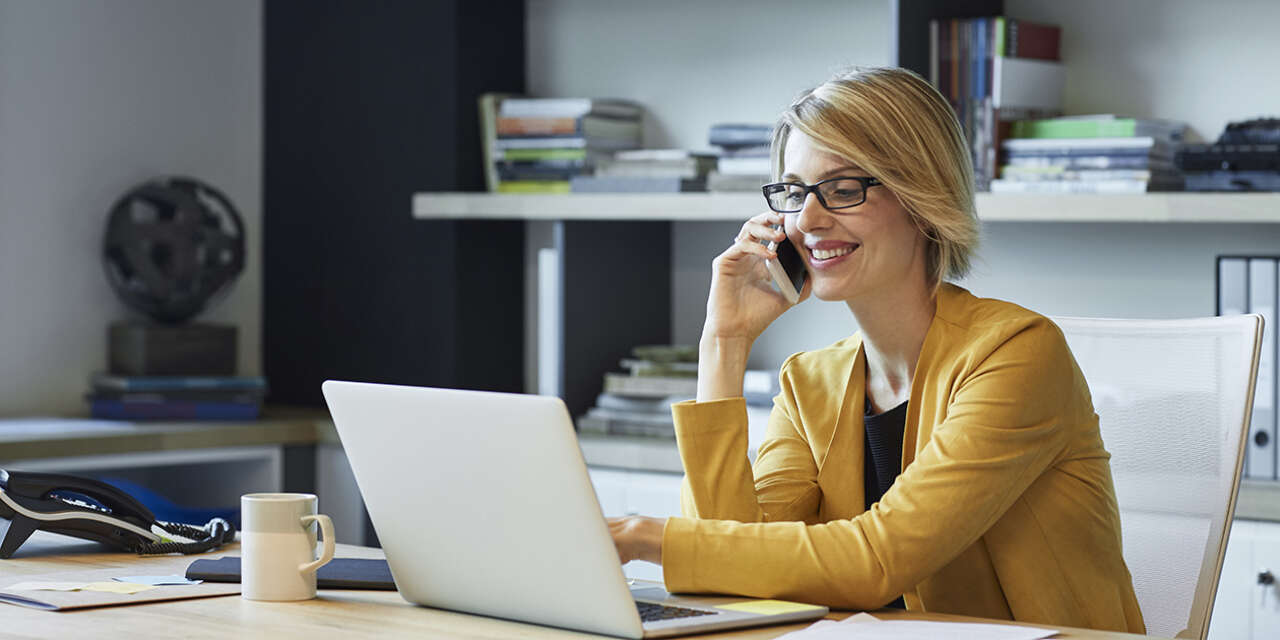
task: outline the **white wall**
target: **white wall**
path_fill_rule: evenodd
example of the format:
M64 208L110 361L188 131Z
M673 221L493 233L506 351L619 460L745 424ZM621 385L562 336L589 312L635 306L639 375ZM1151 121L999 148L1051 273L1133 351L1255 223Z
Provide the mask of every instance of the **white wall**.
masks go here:
M1217 3L1198 0L1005 0L1007 15L1062 26L1062 56L1066 69L1066 109L1068 113L1112 113L1187 121L1202 139L1214 141L1227 122L1263 116L1280 117L1280 41L1275 26L1280 23L1280 3L1273 0L1225 0Z
M87 375L105 367L106 325L129 315L107 285L98 257L108 208L124 191L151 177L172 173L196 176L222 189L245 217L249 250L246 270L227 299L200 319L240 326L239 369L248 375L260 372L262 67L261 0L154 0L70 1L0 0L0 229L0 415L83 413Z

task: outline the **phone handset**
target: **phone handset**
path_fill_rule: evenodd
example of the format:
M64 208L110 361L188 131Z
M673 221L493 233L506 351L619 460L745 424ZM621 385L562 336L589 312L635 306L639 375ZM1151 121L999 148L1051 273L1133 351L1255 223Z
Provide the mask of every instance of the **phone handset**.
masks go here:
M787 301L793 305L799 302L801 292L808 275L803 259L788 237L779 242L769 242L766 246L771 250L776 251L777 260L766 260L766 266L772 277L774 284ZM774 225L773 229L781 229L782 225Z

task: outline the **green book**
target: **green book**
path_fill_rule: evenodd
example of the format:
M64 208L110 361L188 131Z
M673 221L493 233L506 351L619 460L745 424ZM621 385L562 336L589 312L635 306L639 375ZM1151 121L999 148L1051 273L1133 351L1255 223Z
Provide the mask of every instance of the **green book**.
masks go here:
M588 150L581 148L530 148L526 149L505 149L500 151L499 159L504 161L521 162L533 162L547 160L584 160L588 158Z
M1148 120L1133 118L1100 118L1060 118L1037 120L1023 120L1013 123L1010 137L1048 139L1077 138L1139 137L1148 136L1160 138L1178 139L1185 126L1180 123Z
M519 181L500 181L497 189L498 193L519 193L523 194L536 193L570 193L570 181L544 181L523 180Z
M995 36L994 51L994 56L1003 57L1007 55L1006 50L1006 19L1003 17L994 17L995 24L994 35Z

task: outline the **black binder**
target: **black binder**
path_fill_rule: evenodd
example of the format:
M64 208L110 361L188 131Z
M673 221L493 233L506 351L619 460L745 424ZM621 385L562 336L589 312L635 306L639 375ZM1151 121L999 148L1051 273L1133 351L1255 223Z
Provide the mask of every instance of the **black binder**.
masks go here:
M317 570L317 589L346 589L397 590L387 562L381 559L335 558ZM240 582L240 557L231 556L214 559L199 559L191 563L186 570L185 577L193 580L197 579L212 582Z

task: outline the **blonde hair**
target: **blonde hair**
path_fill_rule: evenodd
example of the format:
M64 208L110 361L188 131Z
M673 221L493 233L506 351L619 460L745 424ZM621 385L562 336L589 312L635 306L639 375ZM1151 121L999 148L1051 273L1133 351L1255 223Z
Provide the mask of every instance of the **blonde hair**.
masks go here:
M939 286L944 278L962 278L968 271L978 243L979 225L974 206L974 185L972 165L963 134L952 108L935 88L913 72L900 68L865 68L842 72L797 99L782 115L772 137L772 161L775 181L784 172L784 150L791 131L801 131L822 149L847 160L879 179L897 196L927 241L927 275L933 288Z

